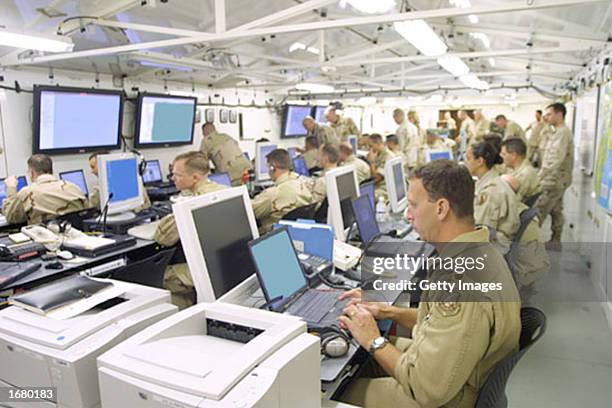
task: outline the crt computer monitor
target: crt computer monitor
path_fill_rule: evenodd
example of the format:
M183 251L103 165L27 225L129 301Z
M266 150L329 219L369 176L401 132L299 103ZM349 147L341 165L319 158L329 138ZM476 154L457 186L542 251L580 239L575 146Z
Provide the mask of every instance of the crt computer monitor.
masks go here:
M142 206L144 202L142 190L143 188L138 171L138 157L132 153L116 153L118 154L98 155L99 182L100 188L100 201L101 211L108 204L108 215L116 215L108 218L108 222L118 221L135 217L130 211Z
M325 173L326 190L328 202L328 222L333 226L336 239L344 242L346 235L345 230L351 227L353 223L353 214L350 201L360 195L356 172L353 166L344 166L339 168L331 169Z
M441 150L430 149L426 150L426 162L430 162L434 160L444 159L448 160L452 160L453 158L452 152L450 150L446 150L442 149L442 150Z
M231 187L231 179L228 172L215 172L217 173L212 173L208 175L209 180L210 180L218 184L224 185L230 187Z
M138 99L136 119L135 147L139 148L169 146L192 144L197 101L195 97L140 93Z
M160 164L159 160L147 160L145 170L142 176L145 185L149 184L158 183L162 181L162 173Z
M309 171L304 157L300 156L299 156L293 159L293 161L294 171L299 174L305 176L309 176Z
M255 270L248 249L248 242L259 237L256 222L248 192L245 186L241 186L217 191L181 201L172 206L184 252L194 282L198 302L211 302L217 300L238 285L245 283L252 278L256 281L254 274Z
M277 149L277 144L268 142L261 142L256 144L255 171L256 169L256 180L261 181L270 179L268 171L267 159L266 156L272 151Z
M4 180L4 179L0 179L0 208L2 208L5 198L6 200L7 192L6 186ZM18 176L17 181L17 191L19 191L26 186L28 185L27 180L25 176Z
M58 177L62 180L69 181L77 185L81 190L85 196L89 195L86 181L83 170L73 170L75 171L60 172Z
M387 188L391 211L395 213L402 211L407 205L407 196L406 181L404 173L403 162L402 157L396 157L385 162L384 175L385 173L385 181Z

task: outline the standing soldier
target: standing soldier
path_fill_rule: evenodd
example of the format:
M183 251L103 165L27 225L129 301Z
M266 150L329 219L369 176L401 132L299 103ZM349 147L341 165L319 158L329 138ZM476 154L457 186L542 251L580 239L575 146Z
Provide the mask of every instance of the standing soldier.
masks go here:
M561 103L554 103L546 107L546 121L554 127L554 131L549 137L544 154L541 168L538 174L538 182L542 193L535 206L540 210L540 226L549 214L551 215L552 236L549 245L550 249L561 249L561 237L564 223L563 206L563 199L565 191L572 182L572 176L574 157L573 135L565 123L566 107Z
M396 108L393 113L393 117L395 121L399 126L396 132L399 144L399 148L404 157L406 170L410 170L418 165L418 153L420 145L419 129L411 121L407 120L403 110Z
M475 137L472 143L477 143L481 141L484 136L490 133L490 128L491 122L483 115L482 110L478 109L474 111L475 125Z
M349 135L353 135L360 136L360 132L353 120L350 118L341 116L337 111L338 109L334 106L330 106L327 110L325 116L328 121L330 126L334 129L337 137L339 137L341 142L347 141Z
M542 117L542 110L536 110L535 116L536 120L529 125L525 130L525 132L532 130L529 138L528 149L529 152L528 159L531 163L538 163L541 159L539 147L541 136L542 131L546 125Z
M308 136L314 136L317 138L319 145L332 144L338 146L340 142L334 130L330 126L322 124L316 123L314 119L310 116L306 116L303 120L303 125L307 132Z
M522 139L525 144L527 144L523 129L516 122L509 120L503 115L499 114L495 120L496 124L499 128L503 130L503 141L512 138L518 138Z
M206 122L202 127L203 138L200 146L200 150L214 165L217 172L228 172L233 186L237 186L241 184L244 171L252 168L251 164L240 148L237 141L226 134L217 132L214 124L210 122Z

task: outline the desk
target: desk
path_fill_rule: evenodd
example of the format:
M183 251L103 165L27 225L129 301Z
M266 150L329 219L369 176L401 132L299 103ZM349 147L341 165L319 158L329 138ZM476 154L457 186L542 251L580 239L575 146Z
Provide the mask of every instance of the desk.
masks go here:
M86 258L82 257L84 261L79 263L75 263L71 261L58 260L42 261L39 257L39 261L42 263L42 267L33 273L15 282L5 289L28 289L65 276L76 273L125 257L127 261L140 259L151 255L155 252L156 242L147 240L137 239L136 245L129 247L120 249L92 258ZM45 268L46 264L61 261L64 268L58 270ZM35 258L31 261L37 261Z

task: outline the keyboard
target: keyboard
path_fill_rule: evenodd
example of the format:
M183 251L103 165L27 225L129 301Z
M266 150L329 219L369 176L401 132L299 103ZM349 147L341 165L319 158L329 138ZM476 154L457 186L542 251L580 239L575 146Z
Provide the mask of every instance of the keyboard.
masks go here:
M169 202L154 202L156 203L152 203L152 205L150 209L156 212L160 218L161 218L173 212L172 208L172 204Z
M338 301L339 291L324 291L309 289L299 297L296 301L291 304L287 310L289 313L303 318L307 323L319 323L323 321L335 321L337 317L341 315L344 307L348 301Z
M393 230L396 231L395 237L402 238L408 234L412 230L412 226L406 222L399 220L392 220L379 223L379 228L382 234L386 234Z

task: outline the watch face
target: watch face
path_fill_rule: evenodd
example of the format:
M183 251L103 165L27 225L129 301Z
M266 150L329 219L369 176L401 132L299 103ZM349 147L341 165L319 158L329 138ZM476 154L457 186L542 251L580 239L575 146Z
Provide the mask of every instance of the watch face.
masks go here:
M384 342L384 338L380 337L378 338L376 338L373 343L375 347L380 347Z

